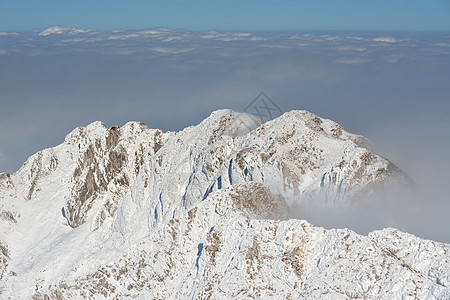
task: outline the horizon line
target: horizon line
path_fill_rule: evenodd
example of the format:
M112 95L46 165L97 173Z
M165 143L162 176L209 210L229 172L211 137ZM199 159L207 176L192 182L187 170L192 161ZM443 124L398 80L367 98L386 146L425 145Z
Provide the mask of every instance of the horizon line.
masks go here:
M0 29L0 32L11 33L32 33L41 32L49 28L60 26L58 27L86 30L94 30L104 32L119 30L126 31L138 31L156 29L166 29L172 31L202 32L216 31L219 32L254 32L265 33L288 32L344 32L389 33L450 33L450 29L446 30L440 30L436 29L432 30L428 29L325 29L314 29L310 28L298 29L244 29L246 28L238 29L219 29L215 28L195 29L180 28L165 26L158 26L138 28L108 28L110 29L101 28L78 26L56 24L52 24L39 29L9 30Z

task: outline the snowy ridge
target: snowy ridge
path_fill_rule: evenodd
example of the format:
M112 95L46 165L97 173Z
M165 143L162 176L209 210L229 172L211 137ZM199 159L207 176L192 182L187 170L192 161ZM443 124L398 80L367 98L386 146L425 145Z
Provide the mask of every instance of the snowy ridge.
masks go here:
M253 116L220 109L201 123L178 132L163 132L138 122L130 122L121 127L107 128L101 121L73 130L59 146L41 151L29 158L18 172L12 175L0 173L0 298L99 298L251 298L344 298L353 297L390 299L404 296L445 299L449 297L450 251L449 245L428 241L391 229L373 232L366 237L345 229L326 230L301 220L289 220L291 205L299 206L308 201L321 201L322 205L347 206L384 184L409 184L409 178L387 160L371 152L366 138L348 133L338 124L305 111L292 111L262 125Z

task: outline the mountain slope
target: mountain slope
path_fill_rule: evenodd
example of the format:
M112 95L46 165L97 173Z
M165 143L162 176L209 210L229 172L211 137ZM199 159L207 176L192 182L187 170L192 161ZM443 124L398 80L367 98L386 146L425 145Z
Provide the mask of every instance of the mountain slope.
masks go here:
M215 112L201 123L178 132L162 132L136 122L110 128L99 122L75 129L65 139L64 143L31 156L17 173L0 175L0 258L1 294L15 298L42 297L132 297L171 298L214 297L328 297L332 298L356 296L370 298L383 294L394 296L411 294L420 297L443 297L449 294L449 246L424 240L393 230L376 231L365 237L348 230L326 230L299 220L289 220L292 204L301 207L307 201L318 201L325 205L347 206L385 184L409 184L409 178L387 160L371 152L366 139L346 132L341 126L305 111L292 111L262 125L249 115L222 110Z

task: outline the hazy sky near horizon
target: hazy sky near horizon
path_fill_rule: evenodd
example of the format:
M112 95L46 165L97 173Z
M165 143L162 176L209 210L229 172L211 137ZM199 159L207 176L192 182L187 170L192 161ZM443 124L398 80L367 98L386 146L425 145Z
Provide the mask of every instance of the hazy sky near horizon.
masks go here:
M289 0L277 1L273 0L219 1L198 0L184 1L180 0L168 1L160 0L156 1L136 0L132 1L118 0L98 0L94 1L82 0L73 1L67 0L44 0L40 1L28 0L14 1L0 0L0 31L22 31L39 30L50 25L58 25L109 30L114 29L139 29L165 26L172 29L207 30L342 30L423 31L450 31L450 2L446 0L379 0L375 1L365 0L301 0Z
M66 134L76 127L98 120L104 121L108 126L121 125L131 120L143 121L151 127L166 130L178 130L197 123L219 108L242 110L261 91L266 91L283 110L306 109L319 115L336 121L352 132L362 134L373 140L377 146L395 149L407 145L406 141L398 145L402 139L437 139L431 143L438 149L447 149L446 130L450 129L450 86L450 33L347 33L293 32L263 33L229 32L195 32L165 29L136 31L83 31L68 29L65 33L45 35L34 33L0 33L0 129L0 170L12 172L18 169L28 156L42 149L62 142ZM385 155L397 162L407 161L406 156L387 149Z

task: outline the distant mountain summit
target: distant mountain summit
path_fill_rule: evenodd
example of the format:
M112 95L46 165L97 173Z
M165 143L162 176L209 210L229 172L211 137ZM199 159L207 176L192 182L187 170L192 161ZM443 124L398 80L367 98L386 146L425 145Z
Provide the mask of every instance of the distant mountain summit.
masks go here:
M107 128L101 121L77 128L67 135L63 144L35 153L14 175L0 174L0 296L7 298L115 298L281 298L394 298L404 296L450 298L450 245L423 240L394 229L371 232L366 238L346 229L325 230L301 220L291 219L293 206L300 208L306 203L316 201L328 206L347 206L387 184L404 185L410 183L409 177L386 159L372 152L367 139L347 132L338 124L305 111L292 111L264 124L251 115L220 109L200 123L178 132L163 132L138 122L130 122L121 127ZM60 32L57 27L47 32Z

